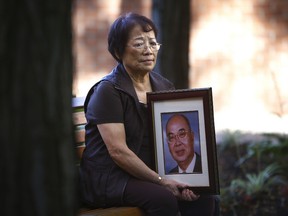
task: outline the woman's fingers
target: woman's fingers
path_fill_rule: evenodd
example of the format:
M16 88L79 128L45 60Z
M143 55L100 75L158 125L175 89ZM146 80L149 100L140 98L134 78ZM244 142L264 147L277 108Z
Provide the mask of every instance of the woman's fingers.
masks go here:
M172 180L171 180L166 179L162 180L162 185L163 185L174 194L177 198L188 201L194 201L198 199L199 197L199 195L194 194L193 191L187 188L188 186L184 184L182 184Z
M198 199L199 197L199 195L194 194L192 190L188 189L183 189L182 193L181 196L182 194L182 199L188 201L194 201Z

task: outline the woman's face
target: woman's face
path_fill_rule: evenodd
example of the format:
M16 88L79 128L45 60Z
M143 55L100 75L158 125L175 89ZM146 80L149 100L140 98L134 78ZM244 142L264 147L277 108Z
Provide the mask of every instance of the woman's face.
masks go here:
M144 74L150 72L154 67L156 63L157 58L158 50L154 50L150 47L150 44L154 44L157 43L154 32L152 30L148 32L143 32L142 28L138 25L134 27L130 33L129 37L122 59L123 64L128 73L132 73L137 74L141 73ZM144 43L144 48L135 48L138 46Z

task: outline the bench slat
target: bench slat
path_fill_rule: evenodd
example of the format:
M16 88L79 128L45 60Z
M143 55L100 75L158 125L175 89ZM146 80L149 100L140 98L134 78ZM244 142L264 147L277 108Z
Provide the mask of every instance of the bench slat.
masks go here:
M80 162L81 158L82 158L83 152L85 148L85 144L84 144L80 146L77 146L76 149L76 153L78 161Z
M76 144L85 142L85 130L84 126L80 127L75 128L75 140Z
M83 111L78 111L77 113L77 111L73 113L73 119L74 125L79 125L86 124L86 120L84 111L82 110Z
M114 208L99 209L87 210L81 213L81 212L77 215L80 216L133 216L144 216L145 214L139 208L135 207L112 207Z

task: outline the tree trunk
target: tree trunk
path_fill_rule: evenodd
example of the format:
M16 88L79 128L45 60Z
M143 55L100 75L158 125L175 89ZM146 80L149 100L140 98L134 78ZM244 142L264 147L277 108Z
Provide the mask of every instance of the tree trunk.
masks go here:
M71 102L72 82L72 68L71 0L51 0L47 1L29 0L9 0L0 2L0 11L1 17L0 22L0 52L1 64L0 68L1 120L0 128L1 142L0 160L1 164L0 191L0 214L7 216L34 216L64 216L75 215L76 205L76 174L74 158Z
M173 82L178 89L184 89L189 87L189 42L190 20L190 0L183 0L179 1L171 0L153 0L153 19L159 29L159 41L163 44L159 52L158 63L156 69L164 76Z

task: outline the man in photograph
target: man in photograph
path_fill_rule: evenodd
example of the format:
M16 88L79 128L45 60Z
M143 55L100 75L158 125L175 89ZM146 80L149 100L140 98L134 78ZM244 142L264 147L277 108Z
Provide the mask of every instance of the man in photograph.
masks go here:
M166 129L166 133L167 141L172 158L177 162L177 166L170 170L168 174L183 173L202 173L202 169L201 158L199 154L195 152L194 147L194 134L191 128L189 120L185 115L181 114L175 114L167 120Z

